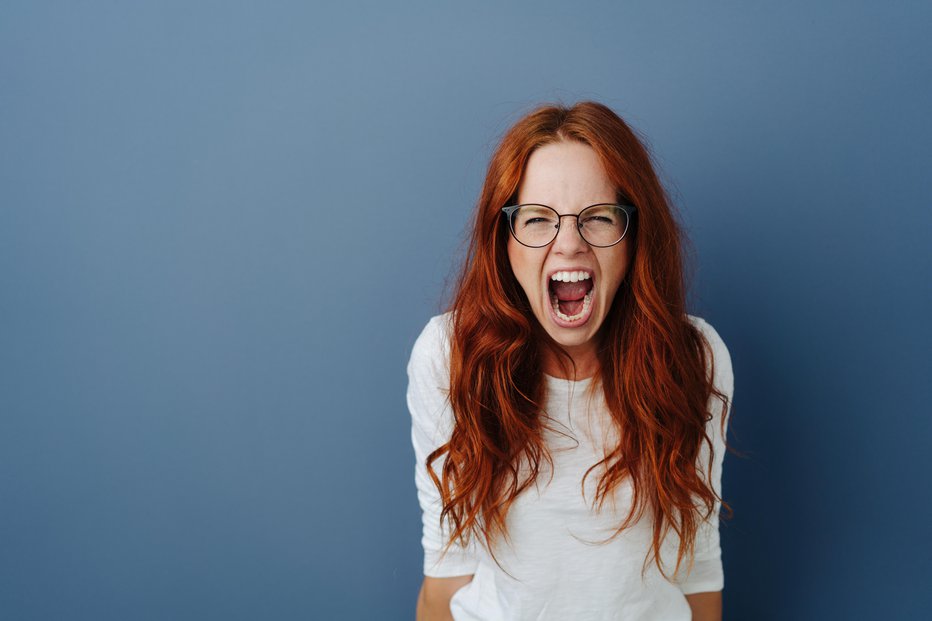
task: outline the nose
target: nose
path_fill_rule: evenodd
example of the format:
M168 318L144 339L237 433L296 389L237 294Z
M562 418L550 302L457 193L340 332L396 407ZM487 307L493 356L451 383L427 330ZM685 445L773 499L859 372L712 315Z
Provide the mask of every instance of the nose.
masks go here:
M559 230L553 244L552 250L558 254L569 255L574 255L588 251L589 245L582 237L578 227L578 219L572 214L560 215L560 225ZM568 221L564 218L570 218Z

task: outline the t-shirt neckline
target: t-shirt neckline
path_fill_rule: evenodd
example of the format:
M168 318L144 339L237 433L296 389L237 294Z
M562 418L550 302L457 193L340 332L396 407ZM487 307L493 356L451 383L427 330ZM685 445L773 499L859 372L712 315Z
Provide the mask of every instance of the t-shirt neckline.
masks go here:
M584 378L579 380L573 380L560 378L544 373L545 380L550 388L557 389L586 388L592 382L593 377Z

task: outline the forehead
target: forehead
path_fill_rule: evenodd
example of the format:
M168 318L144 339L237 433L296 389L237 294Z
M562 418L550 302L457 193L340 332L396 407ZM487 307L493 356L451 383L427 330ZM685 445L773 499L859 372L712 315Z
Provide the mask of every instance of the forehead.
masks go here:
M518 191L518 202L523 203L542 203L558 209L579 209L595 203L616 201L616 189L607 176L595 150L588 145L575 141L560 141L539 147L529 157Z

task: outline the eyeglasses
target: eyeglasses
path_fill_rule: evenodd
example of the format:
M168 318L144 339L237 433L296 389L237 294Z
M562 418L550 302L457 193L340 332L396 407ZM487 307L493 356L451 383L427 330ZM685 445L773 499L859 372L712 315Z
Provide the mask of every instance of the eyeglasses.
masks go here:
M586 207L578 214L559 214L551 207L540 204L522 204L503 207L502 211L507 218L510 231L516 241L528 247L537 248L546 246L555 240L560 228L563 217L575 217L577 221L577 229L585 242L594 247L609 247L618 243L624 238L636 209L633 205L611 204L597 204Z

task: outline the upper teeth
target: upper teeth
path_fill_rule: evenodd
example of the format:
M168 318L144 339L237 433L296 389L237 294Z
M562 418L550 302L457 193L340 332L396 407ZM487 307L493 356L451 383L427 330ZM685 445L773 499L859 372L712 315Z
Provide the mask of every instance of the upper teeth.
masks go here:
M580 280L590 279L591 275L587 272L581 271L560 271L555 273L551 276L551 280L567 282L576 282Z

